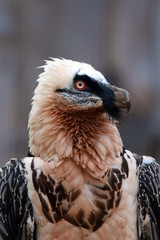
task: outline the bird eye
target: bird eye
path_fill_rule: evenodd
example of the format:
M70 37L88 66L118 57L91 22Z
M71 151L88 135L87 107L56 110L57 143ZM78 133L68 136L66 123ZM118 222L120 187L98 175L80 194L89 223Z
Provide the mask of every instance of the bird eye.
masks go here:
M86 87L85 82L81 80L77 80L75 83L75 85L76 89L81 90L82 90Z

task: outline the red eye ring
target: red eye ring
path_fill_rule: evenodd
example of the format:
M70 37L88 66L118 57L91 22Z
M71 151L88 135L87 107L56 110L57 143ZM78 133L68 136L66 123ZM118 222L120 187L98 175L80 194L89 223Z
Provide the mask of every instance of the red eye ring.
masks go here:
M79 90L83 90L86 86L84 81L82 80L77 80L75 83L75 88Z

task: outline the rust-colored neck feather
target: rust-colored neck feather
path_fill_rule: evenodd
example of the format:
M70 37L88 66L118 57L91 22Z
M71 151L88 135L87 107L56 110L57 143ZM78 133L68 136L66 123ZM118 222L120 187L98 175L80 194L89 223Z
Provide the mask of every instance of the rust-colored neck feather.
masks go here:
M117 129L113 122L109 121L105 113L101 110L96 109L88 111L77 111L73 109L69 111L67 105L63 105L55 102L51 107L37 108L32 107L29 119L29 146L32 154L40 157L44 160L50 161L52 168L58 167L66 158L74 160L77 164L82 166L82 168L89 168L92 172L96 167L96 171L104 169L106 162L111 162L115 158L119 156L122 149L122 142Z

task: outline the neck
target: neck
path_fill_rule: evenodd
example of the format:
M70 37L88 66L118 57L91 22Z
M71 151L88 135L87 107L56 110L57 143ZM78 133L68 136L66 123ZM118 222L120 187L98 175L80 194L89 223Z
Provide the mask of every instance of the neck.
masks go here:
M119 156L122 150L122 142L117 129L114 123L108 120L107 115L100 110L98 111L93 110L89 112L76 112L75 110L66 112L56 106L42 112L32 109L30 114L29 121L29 146L32 154L37 157L41 157L42 159L47 161L52 162L53 168L59 166L66 158L74 160L77 164L82 166L82 168L88 168L92 170L96 168L100 169L104 169L104 165L108 162L114 159ZM35 122L36 117L35 114L39 114L38 115L39 122Z

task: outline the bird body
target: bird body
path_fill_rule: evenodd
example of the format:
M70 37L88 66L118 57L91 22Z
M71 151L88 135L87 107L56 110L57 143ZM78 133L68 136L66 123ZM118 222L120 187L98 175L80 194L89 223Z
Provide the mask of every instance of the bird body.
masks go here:
M160 166L150 157L139 156L125 149L115 123L119 121L122 108L130 110L130 97L127 91L110 85L103 75L88 64L81 63L63 59L53 59L44 66L44 72L39 76L38 85L35 91L32 103L32 107L29 117L29 146L30 152L29 156L21 160L11 160L2 170L0 176L0 220L1 224L0 235L2 240L14 239L31 240L63 240L68 239L75 240L139 240L160 239ZM11 230L14 225L15 230L11 237Z
M49 220L53 215L52 207L46 192L43 196L45 202L40 198L35 190L33 181L31 180L28 184L29 194L35 213L35 219L37 223L37 227L39 230L39 239L66 239L70 236L70 239L131 239L137 239L137 218L135 214L137 207L137 195L138 183L132 184L135 180L137 171L136 164L131 153L128 151L125 153L126 161L132 162L129 169L132 175L129 179L125 179L121 187L123 191L120 201L118 196L113 200L111 194L113 192L102 190L105 185L107 177L103 180L99 180L95 181L94 177L88 176L83 170L79 172L79 168L69 160L65 162L58 168L58 172L60 171L62 175L58 178L54 174L52 169L48 169L48 174L43 169L45 169L43 160L41 160L41 166L39 166L40 159L36 158L25 159L24 162L28 164L27 172L32 173L31 169L32 161L34 161L34 169L42 169L42 171L45 176L50 176L54 175L54 179L58 179L62 185L65 189L67 196L71 197L66 199L71 203L67 215L61 220L54 224L49 221L56 221L56 219ZM114 175L116 183L120 173L113 165L113 171L108 178L111 179ZM49 215L47 220L42 209L41 211L41 206L45 207L45 203L46 203L48 207L49 211L47 211ZM62 209L68 208L68 203L65 202L66 198L64 195L64 204L61 205ZM123 161L121 160L117 158L117 162ZM30 175L27 179L33 179ZM58 188L58 183L54 185ZM47 189L47 185L43 187ZM82 224L83 227L78 227ZM113 207L111 202L112 200L113 202ZM94 230L98 228L97 232ZM114 193L116 196L116 191ZM117 167L116 161L115 163ZM41 188L40 184L39 188Z

